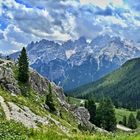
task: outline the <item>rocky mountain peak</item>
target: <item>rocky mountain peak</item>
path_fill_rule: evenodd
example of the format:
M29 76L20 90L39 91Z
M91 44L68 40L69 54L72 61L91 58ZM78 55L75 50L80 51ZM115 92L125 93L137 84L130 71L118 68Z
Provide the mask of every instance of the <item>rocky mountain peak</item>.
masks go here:
M36 70L42 75L49 78L51 80L60 85L64 87L65 90L70 90L77 87L97 80L103 76L114 70L120 66L126 61L129 59L137 57L140 55L140 50L135 43L131 40L129 40L123 39L117 36L110 36L107 34L103 34L105 35L100 35L95 38L90 42L86 41L86 37L82 37L76 40L69 40L61 44L56 43L53 41L49 41L44 39L38 42L34 43L33 42L27 46L27 49L31 67ZM12 59L16 57L18 53L11 55ZM91 61L93 63L87 63Z

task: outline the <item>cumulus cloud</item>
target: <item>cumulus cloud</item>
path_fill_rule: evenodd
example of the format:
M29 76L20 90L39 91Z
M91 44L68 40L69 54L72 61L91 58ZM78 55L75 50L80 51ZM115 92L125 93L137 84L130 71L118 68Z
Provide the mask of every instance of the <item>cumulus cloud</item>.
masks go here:
M101 8L105 9L108 5L112 5L116 7L123 7L124 5L124 1L122 0L102 0L104 1L98 0L81 0L79 1L83 4L92 4Z
M48 0L1 0L0 7L0 46L6 46L4 47L0 47L0 51L4 51L4 50L8 52L14 50L14 51L20 49L20 47L25 46L32 41L37 41L42 39L46 39L60 41L66 41L70 39L76 39L84 35L87 39L92 39L98 35L103 34L118 35L122 35L125 37L131 38L134 31L138 31L140 25L139 12L137 6L130 0L127 3L123 0L106 0L102 1L98 0L60 0L56 1ZM136 0L137 4L140 4L139 0Z

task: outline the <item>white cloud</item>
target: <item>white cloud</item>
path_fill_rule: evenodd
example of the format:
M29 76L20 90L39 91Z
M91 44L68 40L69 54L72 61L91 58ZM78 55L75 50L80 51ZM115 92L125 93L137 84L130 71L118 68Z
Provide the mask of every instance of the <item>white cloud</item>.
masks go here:
M98 0L81 0L79 1L83 4L89 4L89 3L99 7L101 8L105 8L109 5L110 1L111 0L102 0L104 1Z
M124 7L124 1L122 0L110 0L110 3L114 5L115 6L120 7Z
M111 4L112 5L118 7L123 7L124 5L124 1L122 0L81 0L79 1L83 4L89 4L89 3L104 9Z
M99 17L100 21L107 23L111 24L109 25L114 24L119 25L124 28L128 27L129 26L125 23L126 22L121 19L117 18L113 16L101 17L103 16Z
M138 13L134 12L130 9L124 4L123 0L80 0L81 4L78 2L79 0L60 0L56 1L48 0L23 0L22 4L17 2L14 0L2 0L2 4L3 4L8 8L3 10L0 2L0 16L3 12L4 15L3 20L7 21L7 25L0 34L5 38L0 40L1 44L5 45L7 50L16 50L25 45L25 46L32 41L37 41L43 39L55 40L64 41L71 39L76 39L82 36L84 36L89 39L91 39L102 33L108 33L112 35L117 34L119 29L122 32L126 32L126 28L127 29L139 28L140 22L137 18L136 20L135 17L139 17ZM102 13L95 13L99 10ZM2 23L0 28L3 26ZM0 49L1 51L4 47Z

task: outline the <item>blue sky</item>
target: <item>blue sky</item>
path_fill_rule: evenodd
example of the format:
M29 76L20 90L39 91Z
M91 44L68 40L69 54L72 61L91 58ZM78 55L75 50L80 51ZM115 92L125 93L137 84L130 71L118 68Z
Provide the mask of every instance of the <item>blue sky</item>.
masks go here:
M46 39L60 41L66 41L70 39L74 40L80 38L78 37L84 36L88 39L92 39L99 35L108 34L112 36L118 36L138 42L140 41L140 0L0 0L0 53L9 53L14 52L20 49L25 46L32 41L38 41L45 38Z

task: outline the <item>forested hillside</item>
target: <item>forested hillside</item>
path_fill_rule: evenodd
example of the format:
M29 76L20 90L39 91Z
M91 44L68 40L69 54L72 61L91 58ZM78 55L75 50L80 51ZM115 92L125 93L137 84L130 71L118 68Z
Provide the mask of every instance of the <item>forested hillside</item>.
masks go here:
M132 109L139 108L140 108L140 101L139 103L140 97L140 58L136 58L128 61L123 65L122 66L122 67L108 75L101 79L96 82L88 84L77 89L73 91L72 91L68 93L76 97L89 98L87 97L94 98L97 100L99 99L103 96L107 96L111 97L113 101L116 106L119 106Z

